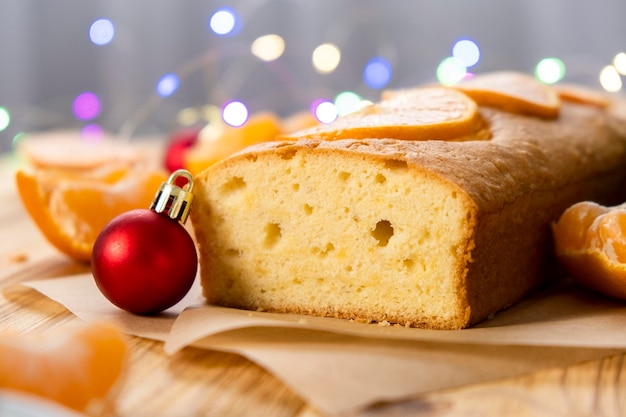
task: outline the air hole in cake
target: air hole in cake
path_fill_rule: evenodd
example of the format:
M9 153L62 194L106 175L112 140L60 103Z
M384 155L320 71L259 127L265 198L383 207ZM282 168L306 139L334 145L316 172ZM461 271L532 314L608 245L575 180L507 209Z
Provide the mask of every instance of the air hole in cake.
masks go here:
M381 184L385 183L387 179L386 178L385 176L379 173L375 177L375 182Z
M331 243L327 243L324 248L316 247L311 247L310 252L311 250L311 253L320 257L324 257L330 252L335 250L335 246Z
M300 187L301 186L297 183L293 183L295 184L292 184L292 187L293 191L298 192Z
M340 171L338 175L339 175L339 179L343 181L347 181L351 175L350 173L344 171Z
M310 205L306 204L305 203L303 207L306 215L311 215L313 211L313 209Z
M392 171L403 171L408 169L408 165L407 165L406 161L396 160L388 160L384 162L384 167Z
M387 220L381 220L377 222L375 228L371 231L371 235L378 241L378 246L386 247L390 239L394 235L394 230L392 224Z
M223 193L227 193L235 191L243 188L247 185L242 177L235 176L230 179L230 180L223 184L221 188Z
M412 270L415 264L415 262L411 259L406 259L402 260L402 264L408 271Z
M292 148L292 149L281 150L279 155L281 159L286 160L294 159L293 158L298 150Z
M270 248L276 245L282 236L282 232L279 224L275 223L268 223L265 227L264 232L265 230L265 239L264 243L265 247Z
M245 158L249 161L252 162L256 162L257 160L257 155L253 154L246 154Z
M457 197L457 193L458 192L454 191L451 193L451 197L454 199L458 198Z

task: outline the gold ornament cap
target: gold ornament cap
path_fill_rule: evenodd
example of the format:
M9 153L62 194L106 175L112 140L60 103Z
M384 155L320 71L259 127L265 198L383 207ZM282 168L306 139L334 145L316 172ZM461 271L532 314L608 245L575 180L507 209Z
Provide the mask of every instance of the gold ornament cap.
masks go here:
M192 193L193 185L193 177L190 172L183 169L180 169L173 172L169 177L167 181L163 183L157 192L151 204L150 209L158 213L165 214L171 219L183 224L185 223L189 215L194 197ZM183 187L178 186L175 182L180 177L186 178L187 182Z

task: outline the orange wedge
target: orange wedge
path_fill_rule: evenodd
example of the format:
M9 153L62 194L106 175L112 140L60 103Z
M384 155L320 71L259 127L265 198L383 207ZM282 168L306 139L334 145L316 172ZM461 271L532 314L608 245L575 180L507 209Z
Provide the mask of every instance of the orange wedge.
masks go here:
M20 197L29 215L49 242L62 252L76 260L86 262L90 260L91 251L96 238L105 225L115 217L132 209L149 207L159 187L168 178L164 172L138 169L103 171L86 175L65 177L57 172L51 173L40 171L33 173L22 171L16 172L16 183Z
M470 136L480 128L481 122L475 102L465 94L446 87L425 87L412 89L386 92L382 101L341 117L328 124L323 124L284 136L288 139L303 138L330 140L349 138L357 139L364 138L392 138L406 140L426 140L430 139L449 140Z
M530 75L514 72L496 72L480 75L460 82L454 87L470 96L480 105L495 107L510 112L535 116L545 118L555 118L559 115L560 105L559 96L551 87L542 83Z
M557 256L573 278L585 286L615 298L626 299L626 209L624 205L613 207L605 207L592 202L581 202L570 207L553 226L553 231Z
M0 338L0 388L4 388L36 395L57 402L75 410L84 411L89 407L93 407L92 401L106 401L116 383L120 381L127 363L128 349L123 335L114 327L104 324L93 324L59 328L42 334L3 334Z

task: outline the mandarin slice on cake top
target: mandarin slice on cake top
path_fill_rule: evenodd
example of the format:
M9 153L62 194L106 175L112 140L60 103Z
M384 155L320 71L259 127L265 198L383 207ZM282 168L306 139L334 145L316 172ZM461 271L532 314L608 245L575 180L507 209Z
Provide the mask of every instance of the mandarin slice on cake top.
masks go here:
M291 135L285 135L285 139L305 138L326 140L374 138L390 138L406 140L452 140L470 136L479 130L482 124L474 101L466 95L446 87L423 87L385 92L381 101L340 117L333 122L298 131Z
M483 75L479 75L462 81L453 87L464 92L480 105L493 107L514 113L529 115L548 119L557 117L560 109L560 102L559 97L552 87L542 83L530 75L514 72L496 72Z

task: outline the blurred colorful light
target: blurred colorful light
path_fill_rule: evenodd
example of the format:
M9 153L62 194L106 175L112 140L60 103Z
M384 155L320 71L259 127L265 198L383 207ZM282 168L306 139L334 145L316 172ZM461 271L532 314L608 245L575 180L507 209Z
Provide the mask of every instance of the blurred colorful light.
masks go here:
M622 88L622 81L620 75L614 66L608 65L603 68L600 73L599 78L600 83L602 87L606 90L610 92L619 92Z
M180 79L176 74L170 73L161 77L157 84L156 89L157 94L162 97L167 97L171 96L175 92L176 92L180 84Z
M223 107L222 112L222 118L224 122L231 126L235 127L239 127L244 125L248 119L249 113L247 108L245 104L241 102L237 101L231 101Z
M349 91L345 91L338 94L335 98L334 102L336 109L337 115L340 116L351 113L360 109L361 105L362 98L357 94L353 92Z
M340 62L341 58L341 51L337 46L331 43L324 43L315 48L312 55L312 62L313 66L317 72L324 74L330 73L336 69Z
M613 64L616 70L622 75L626 75L626 53L622 52L617 54L616 54L613 61Z
M444 85L455 85L467 76L467 68L461 60L457 58L453 57L447 57L441 62L437 68L436 72L436 76L439 82Z
M77 96L74 100L73 105L73 110L75 117L81 120L90 120L95 118L99 115L101 110L101 106L99 97L95 94L91 92L83 92Z
M92 43L96 45L105 45L111 42L115 35L115 28L113 24L110 20L106 19L98 19L91 24L89 31L89 37Z
M26 133L22 132L19 132L13 137L12 142L12 148L15 149L18 147L22 140L26 138L27 137Z
M565 65L560 59L556 58L545 58L540 60L535 69L535 74L538 79L543 82L547 84L552 84L561 81L564 77L566 69Z
M235 13L232 9L228 8L222 8L218 10L210 17L209 24L210 29L217 35L227 35L233 33L236 27L237 23L237 17Z
M251 53L264 61L273 61L279 58L283 53L285 49L285 44L284 40L281 36L275 34L271 34L259 37L251 44Z
M90 143L96 143L102 141L104 137L104 132L101 126L97 124L88 124L81 129L81 137L85 142Z
M461 39L456 42L453 46L452 51L452 56L462 62L466 68L469 68L476 65L480 59L480 50L478 45L473 41L469 39Z
M392 67L389 61L382 57L374 57L367 62L363 72L363 79L367 86L373 89L380 89L385 87L391 79L392 75Z
M4 107L0 107L0 131L4 130L9 126L11 121L11 117L9 111Z
M312 103L311 108L311 112L317 120L323 123L330 123L334 121L338 116L337 109L334 103L327 100L317 100Z

